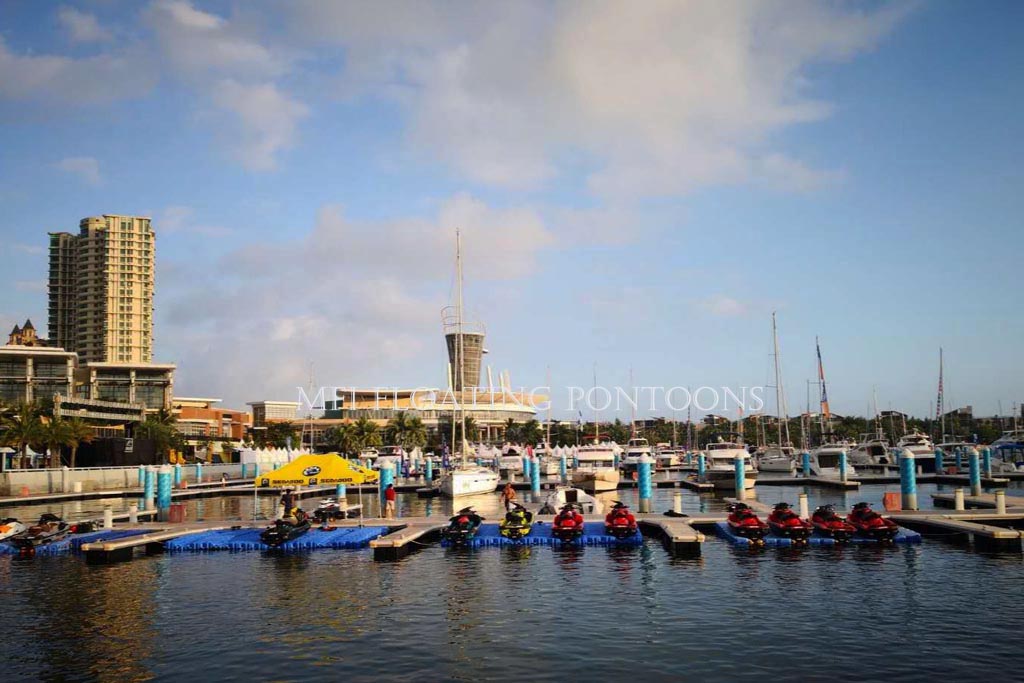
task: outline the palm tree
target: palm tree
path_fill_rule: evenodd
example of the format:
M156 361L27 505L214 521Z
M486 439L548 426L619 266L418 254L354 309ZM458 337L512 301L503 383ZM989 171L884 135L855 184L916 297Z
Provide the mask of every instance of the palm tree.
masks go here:
M39 442L42 430L42 426L37 409L33 404L21 403L12 411L3 417L0 423L0 434L5 445L16 447L20 452L19 467L23 469L27 455L27 449L30 444Z
M538 421L533 419L520 426L519 430L522 441L527 444L536 444L542 440L543 431Z
M389 441L407 450L426 445L426 431L421 419L415 416L410 416L406 411L401 411L388 422L385 432Z
M364 449L369 447L382 445L380 430L377 424L373 422L364 416L352 425L356 439L356 444L359 449Z
M504 426L504 439L508 442L518 442L520 439L519 427L513 418L508 418Z
M341 424L328 431L326 435L326 440L329 447L345 455L351 455L355 453L359 450L357 436L353 424Z
M69 440L68 444L71 450L70 457L70 468L75 468L77 451L81 443L90 443L94 440L95 436L93 429L87 424L78 418L73 418L67 421Z
M47 448L47 465L50 467L62 465L61 448L66 445L70 445L71 438L70 429L68 422L59 417L51 417L43 426L41 437Z

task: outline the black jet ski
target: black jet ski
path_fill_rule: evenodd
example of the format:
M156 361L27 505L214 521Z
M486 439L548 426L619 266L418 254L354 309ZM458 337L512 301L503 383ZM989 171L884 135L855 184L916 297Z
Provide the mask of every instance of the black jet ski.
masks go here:
M273 525L267 528L260 534L260 538L263 543L272 548L276 548L305 534L312 527L309 518L302 510L295 509L292 516L276 520Z
M346 513L335 498L328 498L321 501L313 513L314 519L320 524L325 524L332 520L342 519L346 518Z
M24 549L30 549L38 546L52 543L63 539L70 533L71 527L63 520L51 513L44 513L37 524L30 527L23 533L11 538L11 543L17 547Z
M483 518L470 507L461 510L451 518L448 527L442 530L442 539L454 546L465 546L475 537Z

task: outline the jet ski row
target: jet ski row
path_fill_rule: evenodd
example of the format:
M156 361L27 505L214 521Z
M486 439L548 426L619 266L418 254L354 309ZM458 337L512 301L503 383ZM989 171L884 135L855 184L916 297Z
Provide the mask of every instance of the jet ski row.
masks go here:
M816 508L810 519L803 519L785 502L777 503L765 522L745 503L738 502L729 505L728 528L734 535L749 539L752 545L764 545L764 540L767 535L790 539L794 545L806 545L812 535L833 539L837 543L846 543L855 537L867 538L882 543L892 543L900 529L896 523L873 510L868 502L857 503L846 517L842 517L830 503Z
M79 533L86 533L96 531L96 523L89 521L81 522L74 524L70 524L53 513L43 513L36 524L27 525L14 518L7 518L0 522L0 543L7 543L17 548L22 552L31 552L37 547L54 543L63 540L69 535Z
M461 510L451 517L448 525L442 532L442 539L452 546L459 547L469 546L476 537L484 520L471 506ZM580 502L570 502L563 505L551 523L551 536L563 543L571 543L581 538L585 530L584 509ZM535 521L533 513L516 502L506 513L498 526L500 536L515 541L527 538L539 523ZM606 534L620 540L635 537L638 531L637 519L625 504L617 501L605 517L604 530Z

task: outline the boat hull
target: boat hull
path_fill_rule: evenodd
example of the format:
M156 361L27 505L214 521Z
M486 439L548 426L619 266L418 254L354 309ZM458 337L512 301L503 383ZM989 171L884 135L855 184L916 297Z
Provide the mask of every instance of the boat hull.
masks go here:
M712 484L716 490L729 491L735 491L735 472L731 470L727 471L712 471L708 470L705 474L706 481ZM744 476L744 490L750 490L754 489L756 483L757 471L746 470Z
M492 471L480 468L469 470L454 470L448 473L441 479L440 488L442 495L452 498L489 493L493 493L497 488L499 480L497 474Z
M572 480L575 485L590 493L597 493L616 490L620 479L619 472L612 468L603 468L590 471L578 471L573 474Z

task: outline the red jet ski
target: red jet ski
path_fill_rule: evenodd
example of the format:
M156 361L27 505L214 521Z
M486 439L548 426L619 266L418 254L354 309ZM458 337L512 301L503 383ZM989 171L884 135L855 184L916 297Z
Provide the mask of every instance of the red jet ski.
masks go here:
M733 503L728 506L729 515L727 521L729 528L735 535L750 539L753 544L760 545L764 543L764 537L768 531L768 525L761 521L749 506L743 503Z
M571 542L581 537L584 530L584 518L575 505L571 503L564 506L555 518L552 524L552 535L556 538L564 542Z
M776 504L767 521L771 533L776 536L790 539L796 544L806 544L809 537L813 530L812 525L797 514L793 512L788 503L781 502Z
M857 534L883 542L892 542L898 531L898 525L871 509L870 504L866 502L856 503L846 520L856 529Z
M841 544L847 542L857 530L856 527L837 514L833 505L829 504L816 508L812 516L811 521L815 531L820 535L834 539Z
M622 539L635 536L638 529L637 523L634 516L626 505L617 501L608 514L605 519L605 525L606 533L618 539Z

